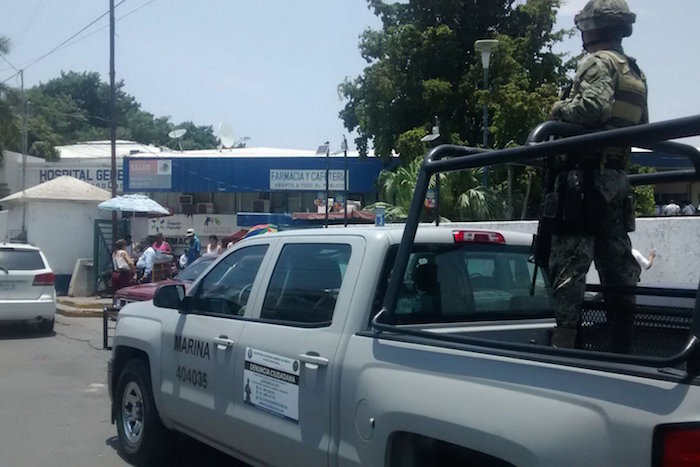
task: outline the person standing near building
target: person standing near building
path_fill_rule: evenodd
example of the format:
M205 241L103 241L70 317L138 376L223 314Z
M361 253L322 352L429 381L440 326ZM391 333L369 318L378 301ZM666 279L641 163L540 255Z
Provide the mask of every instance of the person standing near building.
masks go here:
M115 249L112 255L113 270L111 279L112 285L112 290L116 291L124 287L131 285L135 278L136 274L136 268L132 259L126 249L127 245L125 239L118 239L115 245Z
M676 216L681 214L681 209L679 205L675 203L675 199L671 199L669 203L665 205L662 209L662 215L665 216Z
M222 247L216 235L212 234L209 238L209 242L206 249L206 253L209 254L220 254L222 251Z
M189 228L186 232L186 236L189 240L189 246L186 254L187 260L187 265L192 264L201 254L201 245L200 241L196 235L194 228Z
M553 282L553 293L557 326L553 329L551 345L570 349L575 345L585 287L586 272L594 259L603 286L634 286L639 280L641 270L631 253L631 243L627 233L634 229L634 209L626 168L630 155L630 147L609 147L604 149L561 156L559 161L555 192L546 195L545 207L549 201L558 213L552 239L549 274ZM631 35L636 16L624 0L590 0L575 17L576 27L581 31L584 48L589 54L578 68L570 92L553 106L551 115L553 119L582 125L589 129L602 130L620 128L648 122L646 79L634 60L623 52L622 39ZM627 340L633 302L628 297L607 293L605 299L616 340Z
M695 206L688 200L686 200L683 207L681 211L681 215L688 216L690 216L695 215L696 211Z
M172 249L169 243L163 239L163 233L157 232L155 240L152 245L155 251L159 251L165 254L172 254Z

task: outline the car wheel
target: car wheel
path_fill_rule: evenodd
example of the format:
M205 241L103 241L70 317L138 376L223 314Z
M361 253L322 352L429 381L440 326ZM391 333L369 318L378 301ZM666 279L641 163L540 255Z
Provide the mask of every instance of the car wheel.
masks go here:
M150 381L150 373L144 360L136 359L127 362L119 377L115 394L116 414L116 421L121 454L128 460L137 465L151 465L158 464L167 450L166 444L172 433L163 425L156 408L153 397L153 393Z
M45 334L49 334L53 333L55 318L51 318L50 320L43 320L39 323L38 328L40 333Z

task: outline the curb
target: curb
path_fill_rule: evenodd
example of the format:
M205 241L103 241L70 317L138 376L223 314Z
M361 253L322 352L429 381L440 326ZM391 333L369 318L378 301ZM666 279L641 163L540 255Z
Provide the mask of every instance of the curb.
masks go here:
M66 308L79 309L102 309L102 307L111 305L111 300L104 300L104 303L94 301L84 302L75 301L68 299L61 298L57 298L57 306L62 306Z
M57 304L55 311L56 314L68 317L103 317L103 311L92 308L87 310L85 309L77 309L77 308L58 306Z

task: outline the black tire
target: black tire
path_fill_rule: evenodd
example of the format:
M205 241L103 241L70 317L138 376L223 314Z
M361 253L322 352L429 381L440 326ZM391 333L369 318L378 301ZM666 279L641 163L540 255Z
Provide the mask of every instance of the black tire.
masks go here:
M52 334L54 329L55 318L52 317L50 320L42 320L38 325L38 329L40 333L45 334Z
M134 359L127 362L119 376L114 399L120 453L131 463L144 466L159 465L166 461L167 443L174 434L163 425L154 402L149 370L145 362L140 359Z

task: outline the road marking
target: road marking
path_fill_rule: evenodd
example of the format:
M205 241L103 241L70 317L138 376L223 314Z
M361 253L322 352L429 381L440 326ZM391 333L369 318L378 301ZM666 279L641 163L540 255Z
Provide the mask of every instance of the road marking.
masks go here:
M85 392L96 392L104 388L105 386L105 384L99 383L91 383L88 388L88 389L85 390Z

